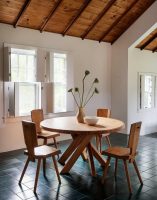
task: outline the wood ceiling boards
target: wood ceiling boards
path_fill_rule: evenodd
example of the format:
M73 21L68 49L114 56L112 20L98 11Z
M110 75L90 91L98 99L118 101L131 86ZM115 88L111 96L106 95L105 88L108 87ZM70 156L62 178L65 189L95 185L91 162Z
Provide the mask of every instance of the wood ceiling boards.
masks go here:
M157 30L156 28L153 32L148 35L145 39L140 42L141 43L137 45L136 48L140 48L142 51L143 49L152 51L153 53L156 52L157 52Z
M19 26L38 30L42 32L44 31L62 34L63 36L68 35L82 38L83 39L88 39L95 40L101 42L106 42L113 43L135 22L137 18L141 16L145 10L149 8L156 0L0 0L0 22L13 25L15 27Z

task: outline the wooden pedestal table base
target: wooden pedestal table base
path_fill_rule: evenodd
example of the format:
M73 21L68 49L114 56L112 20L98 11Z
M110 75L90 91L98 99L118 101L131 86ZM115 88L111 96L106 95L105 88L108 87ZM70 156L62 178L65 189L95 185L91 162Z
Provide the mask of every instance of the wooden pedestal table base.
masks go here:
M86 149L86 147L81 154L81 156L84 161L88 161L88 157ZM74 138L78 137L76 136L78 135L71 135L71 136L73 139L74 141Z
M121 129L123 126L124 128L124 123L121 121L115 119L109 118L101 118L100 116L96 126L90 126L86 124L78 123L75 117L56 117L58 118L47 119L41 122L41 126L43 129L55 132L55 131L60 133L71 134L73 139L73 140L69 146L60 158L59 161L64 166L60 173L62 174L69 173L70 169L72 168L79 156L82 156L85 161L87 158L85 149L87 149L89 156L88 158L91 170L91 172L92 176L96 176L94 161L93 157L95 157L97 161L102 165L100 166L105 166L106 162L103 158L102 156L97 150L91 143L92 138L99 134L107 133L109 132L111 133Z
M72 142L65 152L63 154L58 161L63 165L65 164L65 166L63 168L61 172L61 174L69 173L70 170L78 158L83 152L86 146L89 154L89 161L91 169L91 172L92 176L95 176L96 174L94 163L93 156L99 161L102 166L106 165L105 164L105 160L104 160L101 155L94 147L90 142L93 137L95 137L95 135L77 135L79 136L75 136ZM66 165L65 163L67 161Z

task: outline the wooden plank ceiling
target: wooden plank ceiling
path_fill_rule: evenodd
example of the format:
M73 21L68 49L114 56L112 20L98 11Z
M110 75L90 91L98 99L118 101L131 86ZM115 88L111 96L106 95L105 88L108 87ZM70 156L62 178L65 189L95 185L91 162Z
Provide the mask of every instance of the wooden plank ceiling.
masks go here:
M137 18L143 14L155 0L0 0L0 22L13 25L16 29L17 26L29 28L38 30L42 32L44 31L62 34L63 36L68 35L82 38L83 39L88 39L95 40L100 42L104 41L105 42L114 43L131 25Z
M156 52L157 52L157 30L156 28L153 32L148 35L145 39L140 42L141 43L137 45L136 48L140 48L142 50L146 49L144 50L149 50L153 52L153 53Z

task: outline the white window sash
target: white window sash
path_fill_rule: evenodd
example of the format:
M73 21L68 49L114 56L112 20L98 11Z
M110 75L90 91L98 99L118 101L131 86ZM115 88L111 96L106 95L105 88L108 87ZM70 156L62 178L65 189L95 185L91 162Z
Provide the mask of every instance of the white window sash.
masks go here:
M36 87L35 88L35 107L34 109L40 108L41 106L41 88L40 83L33 83L19 82L15 82L15 116L25 116L30 115L30 111L29 111L25 113L20 112L19 103L20 103L19 100L20 92L19 94L19 89L20 85L29 86L27 87L32 86Z
M137 107L138 111L146 110L155 108L156 104L156 84L157 74L153 73L138 73L138 105ZM149 94L149 90L148 92L145 92L145 77L147 76L151 76L152 82L151 103L151 104L150 108L145 107L145 102L144 104L145 99L145 95L146 93Z
M60 85L61 86L65 86L66 90L66 105L64 111L64 112L68 111L67 106L67 95L68 81L68 77L69 79L68 74L68 53L66 52L55 51L51 51L50 54L50 80L53 84L54 89L53 90L53 112L55 113L57 112L55 107L56 99L54 95L56 94L54 94L55 92L55 87ZM62 81L55 81L54 78L55 75L54 72L55 74L54 69L54 55L55 53L62 54L66 54L65 62L66 74L66 80L64 84Z

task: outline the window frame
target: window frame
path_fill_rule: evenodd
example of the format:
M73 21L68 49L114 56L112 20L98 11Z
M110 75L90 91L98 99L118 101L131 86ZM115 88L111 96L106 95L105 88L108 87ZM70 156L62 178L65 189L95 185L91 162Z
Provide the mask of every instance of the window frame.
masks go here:
M63 113L68 112L68 104L67 106L68 102L67 104L68 98L68 94L66 91L66 106L65 111L63 111L55 112L55 91L54 93L55 89L55 86L60 85L60 84L63 85L61 82L55 82L54 77L54 56L55 52L57 54L65 54L66 56L66 65L65 63L66 67L66 82L65 87L66 85L66 90L67 92L68 84L68 67L69 53L66 51L65 51L54 50L50 52L50 82L54 83L53 84L53 106L52 104L53 109L53 113Z
M138 83L137 98L138 96L137 103L137 111L144 111L151 110L156 108L156 104L157 96L156 98L157 93L156 88L157 90L157 75L156 73L148 72L138 72ZM145 85L144 80L145 82L145 76L150 76L154 77L154 81L152 83L152 88L153 86L152 91L153 91L152 94L153 95L152 98L153 98L152 105L150 108L145 108L144 105L144 98L145 90L144 92Z

